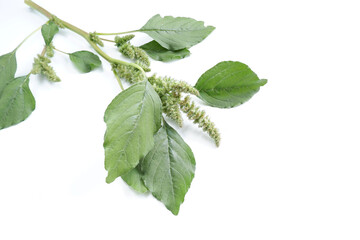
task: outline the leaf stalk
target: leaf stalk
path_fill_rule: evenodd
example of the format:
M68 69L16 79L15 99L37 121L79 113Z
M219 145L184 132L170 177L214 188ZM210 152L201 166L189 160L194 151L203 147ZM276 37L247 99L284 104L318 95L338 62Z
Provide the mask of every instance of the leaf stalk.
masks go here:
M14 49L14 51L18 51L16 50L21 47L23 43L27 40L34 34L41 29L42 26L39 27L32 32Z
M120 35L132 33L138 32L141 30L134 30L130 31L123 32L111 33L98 33L97 31L96 35Z
M53 49L61 53L68 55L71 55L69 53L65 52L54 47L53 48Z

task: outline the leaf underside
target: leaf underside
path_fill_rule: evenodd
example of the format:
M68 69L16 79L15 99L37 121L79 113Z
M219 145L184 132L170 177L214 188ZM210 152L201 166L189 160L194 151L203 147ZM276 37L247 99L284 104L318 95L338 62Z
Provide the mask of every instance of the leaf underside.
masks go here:
M153 41L147 43L139 47L146 51L147 54L153 59L158 61L167 62L175 60L182 59L190 55L190 51L187 49L173 50L169 50L163 47L157 42L153 40Z
M106 122L107 128L104 139L105 157L105 169L109 172L106 181L109 183L112 182L118 177L127 173L138 165L140 159L144 157L154 146L154 135L161 126L161 100L148 81L145 81L135 84L118 94L109 105L105 113L104 120Z
M122 176L122 179L132 188L136 191L140 193L146 193L148 190L144 183L142 179L142 173L139 166L140 164L138 166L131 170L129 172Z
M195 158L190 148L176 131L164 121L163 127L159 130L155 136L155 146L146 156L141 163L141 170L143 173L143 179L146 186L155 198L164 203L164 204L174 215L178 214L181 203L182 203L194 176L195 166Z
M222 108L229 108L237 106L249 100L253 95L259 91L260 87L266 84L267 80L263 79L259 79L257 75L246 65L240 62L226 61L218 64L204 73L199 79L195 86L195 88L200 92L200 98L211 106Z
M0 129L6 128L21 122L25 120L33 111L35 108L35 100L29 88L29 75L25 76L19 77L7 84L2 93L0 97Z
M73 63L81 72L86 73L87 73L93 70L101 65L101 61L98 56L91 52L87 51L76 51L78 52L71 53L69 56L70 59Z
M151 37L162 46L167 49L172 50L178 50L191 47L195 45L203 40L215 29L213 26L209 26L205 27L204 22L195 20L191 18L166 16L162 17L158 14L150 19L140 30L141 31L147 34Z

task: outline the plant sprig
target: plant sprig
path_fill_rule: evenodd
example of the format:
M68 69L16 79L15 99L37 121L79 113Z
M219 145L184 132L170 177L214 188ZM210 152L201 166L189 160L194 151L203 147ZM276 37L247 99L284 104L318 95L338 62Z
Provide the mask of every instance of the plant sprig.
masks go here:
M35 108L35 99L29 87L30 74L41 74L53 82L60 82L59 78L50 64L55 52L66 55L80 72L87 73L97 69L102 63L99 56L109 63L122 91L116 96L106 109L104 119L107 127L104 139L105 169L109 172L105 182L110 183L121 177L130 187L141 193L149 192L166 206L173 214L177 214L194 177L196 163L193 152L176 130L167 123L168 118L180 127L183 127L183 116L187 117L213 139L218 147L220 143L220 132L207 114L196 105L192 98L197 97L212 107L231 108L242 104L250 99L267 81L259 78L248 66L240 62L228 61L222 62L207 71L200 77L195 86L171 77L162 77L155 74L147 75L151 70L151 59L165 62L177 60L190 56L190 48L207 38L215 30L214 26L205 26L203 22L191 18L154 15L143 27L137 30L112 33L89 33L57 17L32 1L25 0L26 4L48 18L47 22L28 36L11 52L0 56L0 129L15 125L25 120ZM45 43L42 51L34 60L33 68L27 76L15 77L17 67L16 52L23 42L40 29ZM84 38L96 53L81 50L71 53L56 48L53 43L57 33L67 29ZM105 42L113 44L128 61L125 61L111 57L102 49ZM141 46L135 46L131 42L137 32L143 32L150 36L153 40ZM124 90L122 80L128 81L132 85ZM101 37L115 35L114 40Z

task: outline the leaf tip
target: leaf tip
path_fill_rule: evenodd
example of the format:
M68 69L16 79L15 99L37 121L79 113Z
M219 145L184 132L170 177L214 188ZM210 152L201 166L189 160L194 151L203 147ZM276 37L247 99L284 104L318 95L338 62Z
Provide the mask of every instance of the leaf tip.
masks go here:
M215 27L210 25L206 27L208 28L212 31L211 32L215 30L217 28Z
M181 202L179 205L165 205L165 206L173 215L177 216L179 214L180 206Z
M175 211L171 211L173 215L177 216L179 214L179 210Z
M259 84L260 82L260 86L263 86L267 84L268 80L266 79L260 79Z
M109 184L111 183L116 179L114 178L109 175L106 177L106 183Z

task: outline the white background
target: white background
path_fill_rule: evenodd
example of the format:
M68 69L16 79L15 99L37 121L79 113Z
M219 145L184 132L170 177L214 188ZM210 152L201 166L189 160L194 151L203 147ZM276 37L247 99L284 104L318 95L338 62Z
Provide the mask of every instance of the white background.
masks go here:
M119 179L111 184L105 184L104 154L102 145L105 128L103 113L109 103L120 90L107 62L103 61L102 68L87 74L80 74L63 54L57 52L52 63L63 82L53 84L40 77L32 76L30 85L37 102L37 108L25 122L0 132L0 239L72 240L87 239L243 239L248 240L279 239L360 239L360 155L359 151L360 129L359 105L360 101L360 18L358 1L323 1L317 0L287 1L246 0L199 1L189 0L174 1L164 0L134 1L104 0L100 1L70 0L53 1L37 0L39 4L60 17L87 31L109 32L139 29L154 14L193 17L217 28L206 40L191 49L191 57L168 64L153 62L152 69L160 75L168 75L195 84L200 75L220 61L233 60L246 63L262 78L267 78L269 82L248 103L233 109L216 109L203 106L221 131L222 139L220 148L216 148L210 139L189 122L179 132L192 148L197 161L196 175L178 216L174 216L159 202L150 195L143 196L135 193ZM0 1L0 55L12 51L24 37L46 21L45 17L31 10L21 1ZM39 32L25 43L18 51L18 76L27 74L31 68L33 57L42 50L43 41ZM81 38L63 29L54 39L55 46L64 51L90 50L89 45ZM150 38L140 32L134 44L143 44ZM110 43L105 49L111 56L119 57Z

